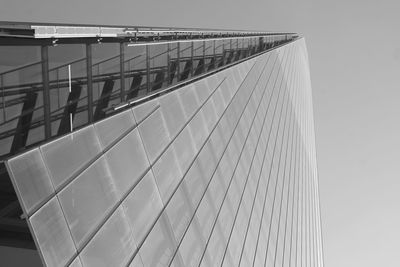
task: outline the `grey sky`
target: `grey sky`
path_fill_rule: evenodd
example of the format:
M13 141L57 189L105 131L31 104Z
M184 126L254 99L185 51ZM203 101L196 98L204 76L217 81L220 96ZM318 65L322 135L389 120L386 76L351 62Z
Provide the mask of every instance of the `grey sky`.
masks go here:
M112 24L248 29L299 32L306 37L310 59L314 99L314 105L324 238L326 266L400 266L398 255L400 235L399 225L400 181L399 169L400 151L400 37L398 33L400 22L398 1L343 1L312 1L224 0L220 1L210 0L197 1L177 0L164 1L148 0L135 1L121 0L43 0L39 1L17 0L1 0L0 20L77 23Z

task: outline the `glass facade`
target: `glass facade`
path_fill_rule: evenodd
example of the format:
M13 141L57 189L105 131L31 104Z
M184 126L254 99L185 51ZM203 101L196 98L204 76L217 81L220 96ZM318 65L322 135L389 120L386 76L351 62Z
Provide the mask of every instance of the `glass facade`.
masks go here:
M148 101L39 146L7 160L6 164L44 266L318 266L323 266L323 258L311 90L307 53L304 39L300 38ZM152 83L139 82L139 91L171 85L184 78L195 76L209 68L244 58L260 48L260 38L180 43L138 47L118 46L114 44L92 46L91 71L93 76L110 75L123 65L126 72L125 81L114 82L115 88L129 87L136 76L128 74L147 59L152 69L169 69L176 62L177 74L156 72L142 78ZM101 101L101 94L95 92L104 87L107 80L92 83L93 101ZM83 85L78 106L87 104L87 87ZM125 49L124 64L111 57L121 49ZM86 49L76 46L76 59ZM60 55L57 60L61 64L69 60ZM85 68L77 71L76 76L84 75ZM200 58L195 67L190 58ZM66 97L60 85L58 95ZM61 68L59 72L57 80L63 79ZM180 57L178 62L170 58ZM87 120L87 112L82 121Z
M201 35L197 31L178 36L178 32L170 32L167 39L161 39L160 32L139 39L131 34L112 37L84 37L66 38L48 37L44 39L1 37L0 42L0 124L0 159L4 159L37 145L66 134L115 114L125 107L131 107L145 98L154 97L167 91L178 85L245 59L297 38L294 34L238 33L210 36ZM80 29L86 32L90 29Z

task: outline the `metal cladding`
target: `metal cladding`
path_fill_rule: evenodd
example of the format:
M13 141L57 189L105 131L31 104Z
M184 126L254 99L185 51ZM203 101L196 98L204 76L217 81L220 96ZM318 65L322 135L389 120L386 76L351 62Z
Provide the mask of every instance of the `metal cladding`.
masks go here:
M323 266L323 260L311 90L308 61L304 38L297 40L208 76L197 81L33 149L8 160L6 164L44 266L299 266Z

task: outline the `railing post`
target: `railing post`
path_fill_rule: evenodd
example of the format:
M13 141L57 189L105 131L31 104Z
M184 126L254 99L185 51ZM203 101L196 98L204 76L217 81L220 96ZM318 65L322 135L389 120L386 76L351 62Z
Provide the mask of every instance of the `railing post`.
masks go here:
M49 139L51 136L51 130L50 101L49 80L49 72L48 51L48 46L44 45L41 48L41 53L42 71L43 93L43 102L44 124L44 133L45 139Z
M224 60L225 62L224 58L225 60L225 41L226 40L222 39L222 57L221 60L223 66L224 64Z
M3 75L0 75L0 89L2 93L2 103L3 107L2 105L3 113L3 122L7 121L6 120L6 114L5 103L4 88L2 88L3 86Z
M170 43L168 43L167 46L167 84L170 85L172 81L170 81L170 66L171 68L170 61Z
M216 48L216 41L214 38L213 43L213 50L214 64L214 69L217 63Z
M206 42L204 39L203 44L203 61L202 72L204 73L206 70Z
M191 76L189 77L193 77L194 63L194 43L195 42L191 41L191 58L190 73Z
M125 51L124 42L121 42L120 45L120 89L121 87L120 98L121 102L124 102L125 96L125 63L124 65L125 60L124 51Z
M177 82L181 81L180 80L180 42L177 42Z
M149 45L146 45L146 80L147 92L150 92L150 56Z
M92 45L90 44L86 44L86 59L87 79L87 93L88 101L87 105L88 111L88 123L93 122L93 94L92 67Z

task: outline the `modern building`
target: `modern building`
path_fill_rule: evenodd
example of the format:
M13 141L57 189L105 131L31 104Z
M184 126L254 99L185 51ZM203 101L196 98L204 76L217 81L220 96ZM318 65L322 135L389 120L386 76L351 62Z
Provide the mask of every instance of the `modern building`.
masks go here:
M0 253L15 248L16 255L30 249L40 265L52 266L323 266L323 259L310 75L305 40L296 34L216 30L153 28L119 26L55 25L19 23L0 23L0 152L2 160L0 183Z

